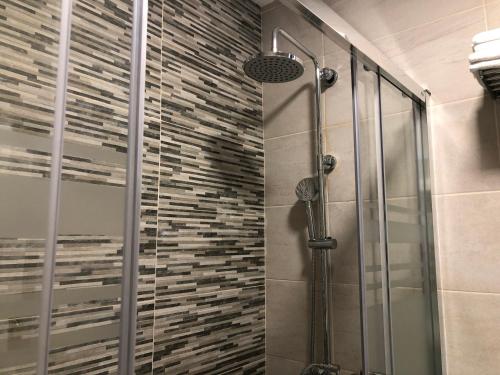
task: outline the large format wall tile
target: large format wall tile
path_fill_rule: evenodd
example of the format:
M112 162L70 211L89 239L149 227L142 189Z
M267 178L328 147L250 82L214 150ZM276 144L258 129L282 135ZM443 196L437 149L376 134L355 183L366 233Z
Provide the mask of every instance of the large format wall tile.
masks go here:
M306 362L309 357L309 322L310 296L309 283L301 281L296 282L267 279L266 284L266 354L292 359L302 362Z
M359 283L359 270L358 259L357 236L357 229L356 206L355 202L339 202L328 204L328 208L330 231L330 235L337 240L337 248L331 252L332 256L333 278L334 283L352 284Z
M494 0L490 1L487 1L485 7L486 5L486 11L487 25L488 29L491 29L500 27L500 1Z
M267 355L266 358L266 375L271 375L294 374L300 374L307 364L304 362L297 361L275 356Z
M432 107L432 144L434 163L434 180L435 192L439 194L483 191L500 190L500 152L498 144L498 136L495 122L494 105L489 97L485 96L480 98Z
M485 30L484 14L482 8L475 8L466 12L443 18L431 23L406 31L379 39L375 41L376 46L396 64L423 87L427 87L431 90L433 99L438 103L444 103L472 97L480 96L483 90L469 71L469 63L467 58L471 51L471 38L477 33Z
M368 39L373 40L385 36L420 26L450 15L462 11L481 6L482 0L404 0L406 1L394 0L366 1L364 0L327 0L326 2L342 17L345 19Z
M315 152L313 131L294 135L266 140L264 144L266 156L265 171L266 178L265 191L265 202L266 207L270 206L285 205L294 205L297 201L295 190L297 183L304 178L313 176L315 171L314 158Z
M500 329L500 295L496 294L468 293L444 291L443 298L445 307L444 316L446 328L448 374L452 375L483 374L496 374L499 366L500 339L498 333Z
M304 205L300 202L293 206L273 207L266 208L266 278L289 280L306 280L310 277L311 257L311 251L307 245L308 238L307 233L307 224Z
M325 132L326 144L326 153L334 155L337 160L337 164L335 170L328 175L327 180L328 202L343 202L355 200L355 185L354 162L354 152L353 133L352 124L327 128Z
M315 130L314 117L314 88L313 79L315 70L311 62L304 63L305 71L301 77L293 81L285 83L267 83L263 85L263 100L266 104L264 108L264 134L266 139L268 138L292 134L300 132L311 131Z
M324 59L324 66L335 70L338 75L338 79L334 86L326 90L323 95L325 111L324 126L331 126L352 123L352 100L351 77L351 58L350 53L340 49L336 49L334 53L326 55Z
M500 259L500 236L497 229L500 221L498 213L500 206L500 192L490 193L469 194L437 197L436 201L437 217L437 224L439 235L439 244L441 281L443 289L451 290L485 292L500 292L500 278L497 270Z

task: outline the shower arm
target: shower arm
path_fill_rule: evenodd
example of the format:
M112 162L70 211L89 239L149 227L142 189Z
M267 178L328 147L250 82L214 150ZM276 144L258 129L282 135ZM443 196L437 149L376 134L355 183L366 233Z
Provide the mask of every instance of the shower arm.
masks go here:
M273 28L272 37L272 52L279 52L278 47L278 38L280 35L289 41L301 51L307 55L314 62L315 66L319 69L319 63L317 58L315 54L306 47L287 32L279 27Z

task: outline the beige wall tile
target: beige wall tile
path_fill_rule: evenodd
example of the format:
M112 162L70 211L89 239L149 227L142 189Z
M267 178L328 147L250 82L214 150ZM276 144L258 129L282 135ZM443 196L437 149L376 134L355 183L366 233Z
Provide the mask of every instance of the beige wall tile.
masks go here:
M307 225L304 206L300 201L295 206L275 207L266 208L266 277L273 279L296 280L307 280L310 276L310 266L311 251L307 246Z
M264 145L265 155L265 202L266 206L285 205L292 205L296 203L295 187L300 180L313 175L315 170L314 155L315 155L314 136L314 132L308 132L295 135L265 140Z
M310 304L309 300L310 296L308 283L302 281L298 282L282 281L268 279L266 282L266 348L267 354L291 359L302 362L307 362L309 353L308 351L309 341L309 308Z
M355 201L354 149L352 124L349 125L327 128L325 133L326 143L326 153L334 155L337 160L337 165L334 171L329 174L327 178L327 184L328 198L329 202L348 201Z
M330 126L349 123L352 123L352 97L351 84L350 61L350 54L344 51L338 51L337 53L326 56L324 60L324 66L335 70L338 74L338 80L334 86L326 90L324 94L325 112L325 118L324 123L326 126Z
M488 29L491 29L500 27L500 1L494 0L495 1L489 0L486 3L486 11L487 25Z
M434 176L435 192L439 194L448 193L483 191L496 190L500 189L500 155L497 132L494 115L494 108L491 98L485 97L433 107L431 124L432 138L432 149L434 160Z
M465 195L443 196L436 199L438 216L438 222L441 276L442 288L450 290L489 292L500 292L500 276L498 272L498 266L500 262L500 235L498 229L500 225L500 193L469 194Z
M333 324L334 338L336 334L341 332L348 333L356 333L360 334L360 315L359 292L359 285L351 284L335 284L333 287L333 316L334 314ZM339 351L343 351L343 341L335 339L335 346Z
M468 293L445 291L443 296L445 306L444 317L447 330L447 357L448 375L486 374L491 375L497 374L500 366L500 337L498 333L500 329L500 295L494 294Z
M329 220L330 228L330 235L337 239L338 247L331 252L332 256L333 276L332 280L334 283L353 284L359 282L358 262L356 206L355 202L339 202L328 205Z
M485 25L483 8L475 8L469 11L444 18L432 23L410 30L379 39L375 41L376 46L390 58L393 62L424 87L428 87L431 91L435 101L442 103L449 102L467 98L480 96L483 90L469 71L468 55L471 51L471 38L477 33L485 30Z
M266 358L266 375L271 375L300 374L302 370L307 366L306 362L302 362L275 356L267 355Z
M263 89L264 135L265 139L272 137L287 135L307 131L312 131L315 129L314 118L314 86L313 82L314 74L314 65L310 62L304 63L305 71L301 77L291 82L278 84L264 84Z
M377 1L355 0L325 0L339 15L345 19L368 39L371 40L422 25L452 14L458 12L482 5L482 0L407 0L403 1L397 0L383 0Z
M339 363L344 368L350 369L355 371L359 371L362 367L361 362L362 362L361 355L361 339L359 333L347 332L340 332L335 334L335 343L340 342L343 344L339 346L335 346L334 351L334 356L335 362Z

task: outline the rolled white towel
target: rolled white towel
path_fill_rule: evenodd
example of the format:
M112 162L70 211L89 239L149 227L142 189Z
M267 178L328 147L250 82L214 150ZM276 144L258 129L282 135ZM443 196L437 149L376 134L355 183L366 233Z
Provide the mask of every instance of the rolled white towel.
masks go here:
M472 46L474 52L481 52L487 50L492 51L490 50L495 50L499 52L500 54L500 40L495 40L487 42L486 42Z
M482 70L493 69L500 69L500 59L494 59L496 60L491 60L478 62L470 65L469 68L472 73L477 72Z
M470 64L473 64L484 61L495 60L500 59L500 49L496 50L492 49L492 50L477 51L469 55L469 60Z
M498 28L476 34L473 38L473 46L477 45L495 40L500 40L500 28Z

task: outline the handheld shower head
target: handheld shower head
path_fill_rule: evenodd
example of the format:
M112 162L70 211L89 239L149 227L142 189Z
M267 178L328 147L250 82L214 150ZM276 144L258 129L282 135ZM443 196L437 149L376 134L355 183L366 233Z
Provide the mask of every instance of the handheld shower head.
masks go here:
M304 72L304 67L301 59L291 53L281 52L268 52L264 53L260 53L246 60L243 66L245 73L250 77L260 82L273 83L282 83L294 80L300 77Z
M310 241L316 239L316 232L312 202L318 198L317 178L304 178L298 183L296 187L295 192L299 200L303 202L305 207L306 213L308 232Z
M317 179L311 177L309 178L305 178L300 181L297 185L295 191L297 198L301 201L306 202L315 201L318 197Z

